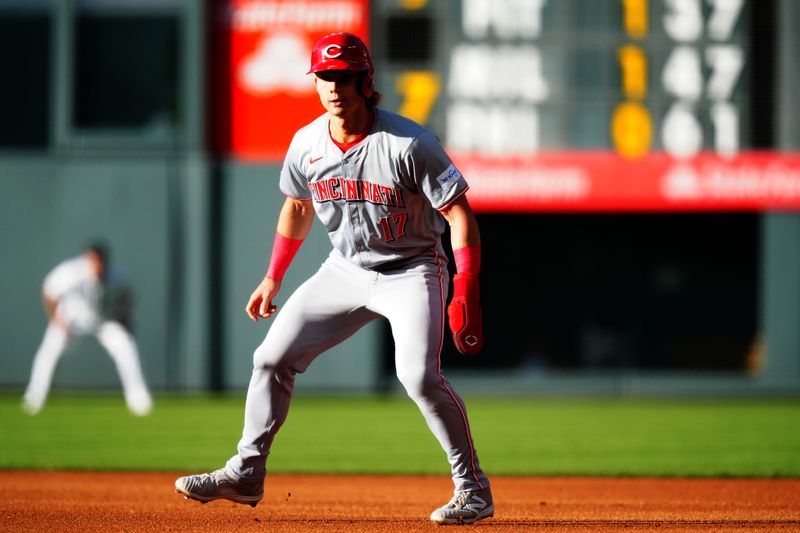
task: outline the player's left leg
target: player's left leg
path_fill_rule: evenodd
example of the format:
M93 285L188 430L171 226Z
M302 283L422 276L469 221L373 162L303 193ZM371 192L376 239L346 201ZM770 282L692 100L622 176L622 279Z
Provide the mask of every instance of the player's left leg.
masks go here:
M138 350L135 341L130 333L120 324L114 321L103 321L95 332L98 340L107 351L115 364L121 381L127 406L132 413L139 416L148 415L152 407L152 399L148 390L141 370Z
M418 266L405 273L383 273L370 301L370 307L385 316L389 320L396 348L395 361L398 378L427 421L429 427L448 456L456 493L451 501L432 515L431 520L444 523L473 522L493 515L494 507L488 481L480 466L472 437L465 405L442 374L440 363L441 348L445 338L445 312L447 275L441 267Z

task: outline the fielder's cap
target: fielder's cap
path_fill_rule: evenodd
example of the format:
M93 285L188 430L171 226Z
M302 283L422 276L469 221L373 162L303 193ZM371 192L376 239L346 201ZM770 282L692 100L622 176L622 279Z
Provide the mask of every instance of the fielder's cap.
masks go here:
M329 70L372 71L373 67L368 49L360 38L350 33L339 32L326 35L317 41L311 52L311 66L307 74Z

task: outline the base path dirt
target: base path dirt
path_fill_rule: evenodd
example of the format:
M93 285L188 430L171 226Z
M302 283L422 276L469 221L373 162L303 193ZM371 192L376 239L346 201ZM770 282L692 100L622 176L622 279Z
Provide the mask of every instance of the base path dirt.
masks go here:
M255 508L226 501L203 504L185 499L174 492L173 483L178 474L151 473L22 472L0 471L0 532L166 532L236 532L433 531L443 531L426 519L432 510L450 499L452 484L447 477L294 475L268 475L264 500ZM800 530L800 479L681 479L545 477L496 477L492 478L496 515L473 526L479 531L689 531Z

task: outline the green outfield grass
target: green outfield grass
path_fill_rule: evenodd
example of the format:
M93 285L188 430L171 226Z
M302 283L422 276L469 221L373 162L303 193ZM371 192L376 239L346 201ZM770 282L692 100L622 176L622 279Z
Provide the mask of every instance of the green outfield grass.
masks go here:
M562 399L466 397L473 433L483 465L489 474L526 475L738 476L773 477L800 477L800 400L752 399ZM234 451L242 426L244 394L222 397L157 396L154 412L146 418L136 418L127 413L120 395L54 395L41 414L31 417L19 410L19 395L0 394L0 469L53 469L203 471L220 467ZM448 463L414 405L405 397L368 398L313 397L297 395L286 424L277 437L268 466L272 472L448 474Z

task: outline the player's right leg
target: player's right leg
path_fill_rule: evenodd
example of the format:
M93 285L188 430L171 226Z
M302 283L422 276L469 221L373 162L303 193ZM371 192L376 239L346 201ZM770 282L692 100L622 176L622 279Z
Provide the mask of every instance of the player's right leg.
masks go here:
M266 460L274 438L287 416L296 374L304 371L319 354L345 340L378 315L364 308L369 280L365 272L354 272L335 260L329 259L314 276L304 283L287 301L278 312L264 340L254 353L254 365L246 398L244 427L237 449L238 453L229 459L224 468L216 472L199 476L187 476L176 481L176 489L188 497L204 501L222 498L255 505L248 498L263 495L263 482L266 471Z
M37 414L42 408L46 400L50 387L53 374L57 363L66 348L68 341L68 334L59 327L49 324L46 330L41 343L35 355L29 382L23 397L23 409L30 414Z

